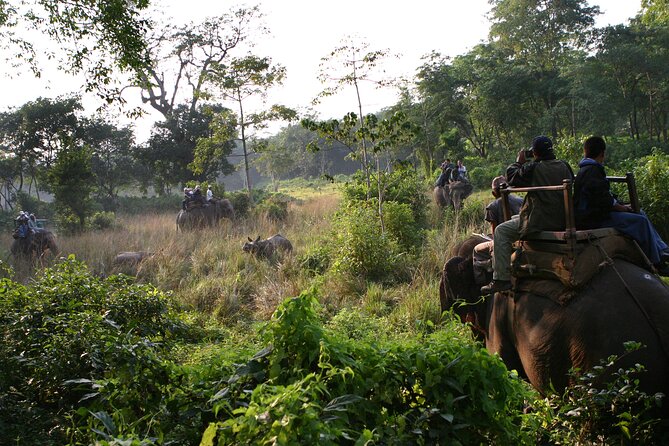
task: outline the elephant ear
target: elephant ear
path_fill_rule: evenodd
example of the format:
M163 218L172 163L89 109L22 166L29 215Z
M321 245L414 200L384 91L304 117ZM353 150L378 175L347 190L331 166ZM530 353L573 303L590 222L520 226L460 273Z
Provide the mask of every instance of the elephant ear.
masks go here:
M475 300L477 296L469 296L469 290L470 286L473 281L473 269L471 263L471 258L465 258L457 256L450 259L446 264L444 268L445 276L450 289L449 296L450 299L460 299L468 301Z

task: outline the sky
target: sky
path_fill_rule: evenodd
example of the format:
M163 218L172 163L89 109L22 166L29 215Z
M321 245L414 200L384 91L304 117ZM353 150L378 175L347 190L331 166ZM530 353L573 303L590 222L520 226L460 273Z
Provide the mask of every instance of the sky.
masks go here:
M387 76L411 78L421 63L421 58L433 51L450 56L460 55L487 39L489 24L486 15L490 7L488 0L413 0L409 2L390 2L383 0L340 0L333 2L314 0L262 0L245 6L258 4L265 17L264 22L272 33L258 42L255 51L260 56L270 56L273 61L286 67L287 75L283 85L274 89L269 96L269 103L279 103L305 112L311 105L311 100L324 88L317 79L320 61L348 35L368 42L370 50L388 49L399 56L386 66ZM51 68L45 69L40 79L36 79L24 68L14 68L6 63L1 70L3 93L0 97L0 111L19 106L38 97L52 97L79 91L82 81ZM177 24L197 23L208 17L219 15L244 4L225 0L152 0L152 5L159 8ZM599 5L602 13L597 19L597 26L627 22L640 9L640 0L590 0L590 5ZM311 109L324 119L338 117L356 108L356 99L351 89L325 100ZM362 88L363 113L377 111L396 102L397 94L393 89L377 90L368 85ZM162 116L145 106L146 115L138 120L120 119L121 124L132 123L139 141L145 140L149 134L151 124ZM93 95L83 96L86 109L92 113L100 104ZM138 90L130 90L126 96L129 106L140 105Z

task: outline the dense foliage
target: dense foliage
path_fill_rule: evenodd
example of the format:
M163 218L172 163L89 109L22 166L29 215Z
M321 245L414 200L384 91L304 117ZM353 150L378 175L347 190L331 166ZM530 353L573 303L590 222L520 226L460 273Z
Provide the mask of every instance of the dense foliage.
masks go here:
M2 338L0 357L0 392L3 396L0 408L3 438L20 438L26 426L31 424L36 441L62 445L67 428L66 417L85 400L97 399L95 380L106 378L133 380L163 372L160 357L172 348L175 340L187 334L186 328L175 316L168 298L152 286L131 284L130 279L121 276L99 279L87 272L85 265L72 258L47 271L35 283L25 286L7 279L2 280L0 298L0 331ZM137 394L136 405L141 408L151 392L145 383L135 382L142 394Z
M299 297L286 300L277 310L267 330L269 346L237 369L213 399L214 410L219 421L211 424L204 434L202 442L206 445L275 443L280 444L365 444L369 442L380 444L511 444L524 442L521 409L526 393L521 382L510 376L499 360L444 331L423 335L420 339L404 340L397 338L352 340L328 329L319 321L317 297L313 292L304 292Z

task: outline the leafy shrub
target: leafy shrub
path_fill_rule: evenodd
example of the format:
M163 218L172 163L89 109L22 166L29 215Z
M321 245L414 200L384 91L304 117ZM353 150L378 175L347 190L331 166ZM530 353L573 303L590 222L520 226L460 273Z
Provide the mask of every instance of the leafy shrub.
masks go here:
M378 318L368 316L356 309L347 308L343 308L327 323L326 327L339 335L345 336L351 339L371 341L377 339L383 331L380 321Z
M484 166L475 167L468 171L470 181L476 190L488 190L494 177L504 174L507 166L500 163L492 163Z
M80 224L80 220L77 216L65 209L60 209L57 213L55 218L58 231L64 235L70 235L78 233L82 231L83 229Z
M606 160L607 166L618 169L623 168L627 171L632 171L638 164L639 159L652 155L654 152L665 153L669 150L669 144L656 141L650 141L647 139L635 139L628 136L622 137L613 137L607 138L607 149Z
M95 212L89 219L89 224L92 229L96 230L100 230L112 228L115 224L116 218L115 214L112 212L103 212Z
M463 208L457 212L450 208L445 209L445 217L449 224L450 230L468 230L468 228L474 227L479 228L478 232L484 232L489 229L485 227L485 207L487 203L479 196L470 196L464 202Z
M658 150L654 150L652 155L645 157L638 161L637 166L634 171L636 179L639 198L642 207L661 235L666 241L669 237L669 187L669 155L663 153Z
M384 195L384 201L391 201L409 205L414 217L414 222L422 228L427 226L427 216L426 211L428 200L424 192L424 184L410 165L397 163L391 173L383 173L383 183L387 185ZM343 185L342 189L344 205L356 202L363 202L367 200L367 184L362 172L358 171L350 180ZM369 196L378 200L376 185L376 176L372 175L372 188Z
M236 191L228 193L226 197L229 199L235 211L235 215L242 218L247 216L251 208L251 201L249 196L246 191Z
M528 444L528 438L523 431L521 409L528 394L519 380L511 376L499 359L447 332L439 332L412 340L380 337L370 341L339 336L320 323L316 293L312 291L282 302L266 332L268 346L235 371L211 401L218 420L210 424L202 438L202 445L251 444L318 444L323 445L356 444Z
M285 221L288 215L288 200L276 195L272 195L257 205L256 210L259 213L266 216L269 220L278 222Z
M326 243L318 243L311 248L305 253L298 257L298 261L302 269L312 274L323 274L331 266L331 247Z
M414 215L409 205L392 201L384 202L383 209L383 216L385 228L389 235L395 238L402 249L407 252L416 252L420 247L424 239L424 229L415 220Z
M332 269L335 274L339 273L362 277L369 280L378 281L388 281L397 278L396 274L403 270L402 265L405 260L399 245L395 239L388 234L382 234L380 222L374 207L361 204L344 207L337 214L333 223L332 248Z
M658 407L666 397L661 394L649 395L639 390L639 382L638 377L644 373L644 367L638 364L628 369L621 369L617 367L618 356L612 356L586 373L571 372L572 378L576 384L567 389L563 395L552 394L544 401L537 402L535 422L540 423L548 429L539 430L549 439L551 444L665 444L669 438L665 429L661 428ZM626 346L629 352L642 347L637 343L631 342Z
M0 229L6 232L14 230L15 225L15 220L18 214L11 211L0 211Z
M166 297L152 286L132 284L127 277L115 276L105 279L95 277L88 273L84 265L71 258L47 271L35 282L24 286L7 279L1 280L0 309L0 334L3 340L0 346L0 394L8 395L0 409L0 417L6 430L2 437L7 439L26 431L22 423L30 419L36 410L46 414L43 432L31 431L38 438L52 438L55 444L64 444L63 415L76 410L82 397L89 403L99 398L92 380L107 378L118 385L120 381L134 382L135 393L124 393L126 417L136 408L136 419L140 419L142 411L148 410L161 397L155 386L164 374L163 362L160 355L172 346L176 338L187 334L184 325L177 320Z

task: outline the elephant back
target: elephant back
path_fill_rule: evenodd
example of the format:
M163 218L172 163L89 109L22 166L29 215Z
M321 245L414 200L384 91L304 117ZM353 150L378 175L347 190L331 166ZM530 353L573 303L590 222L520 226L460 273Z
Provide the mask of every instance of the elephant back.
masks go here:
M515 251L512 256L512 274L519 279L546 279L557 280L565 289L574 289L584 286L605 266L610 259L621 259L646 269L650 271L650 265L635 241L620 234L614 234L598 238L589 239L577 244L572 252L569 244L550 243L532 240L527 240L517 243L520 249Z

